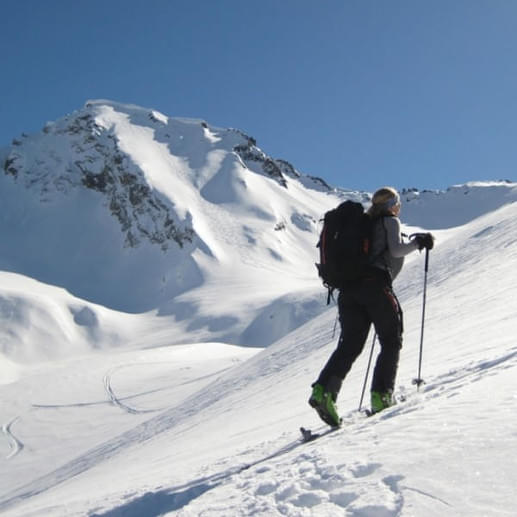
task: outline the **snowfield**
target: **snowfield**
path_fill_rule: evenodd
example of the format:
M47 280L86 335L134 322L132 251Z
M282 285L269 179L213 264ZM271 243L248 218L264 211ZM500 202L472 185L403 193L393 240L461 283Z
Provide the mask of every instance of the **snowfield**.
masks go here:
M307 403L310 387L337 342L335 305L326 306L326 294L314 272L319 216L344 196L362 199L362 193L325 192L307 187L308 178L284 177L287 188L261 173L227 163L235 159L230 148L218 148L226 135L208 126L200 133L199 122L174 120L155 112L153 122L171 128L190 124L198 145L185 135L182 171L191 178L177 183L189 197L194 232L204 238L187 246L178 265L185 275L194 274L194 287L183 291L167 283L153 299L149 288L145 310L121 311L122 294L114 293L115 304L103 304L114 284L94 286L97 296L81 297L81 276L99 279L91 269L82 269L69 287L27 273L36 270L37 258L18 263L16 252L2 247L0 286L0 514L7 516L206 516L256 516L470 517L515 515L517 428L517 308L515 301L517 249L517 184L497 182L456 186L445 192L404 192L402 219L408 232L430 228L438 239L430 254L422 372L425 382L418 391L412 381L418 373L425 254L411 254L395 286L404 311L405 332L397 385L398 405L370 418L358 411L372 336L343 386L338 403L344 421L343 428L302 444L300 426L322 433L327 429ZM43 226L30 227L45 211L55 225L71 204L48 190L43 205L34 190L27 190L22 208L15 203L17 182L6 176L0 179L6 210L0 221L8 243L36 247L44 244ZM118 277L127 280L139 270L142 276L128 289L134 294L147 280L176 272L160 269L177 251L161 256L149 245L118 251L119 237L107 255L131 266ZM121 124L115 135L132 134L136 140L121 139L132 153L146 138L139 109L125 106L136 129L123 117L112 113L120 107L93 104L91 109L101 110L105 125ZM87 224L89 206L106 225L101 241L116 233L113 222L101 215L103 203L90 192L74 195L82 201L78 221ZM148 180L169 189L164 161L152 165L158 177ZM54 259L65 268L69 259L86 267L85 257L69 256L54 248ZM168 160L141 147L138 161L145 173L148 160ZM93 247L96 232L86 225L83 237ZM42 262L44 278L60 272ZM28 230L32 245L16 232ZM187 214L178 197L176 214ZM76 235L64 232L72 247Z
M418 365L423 257L416 256L406 266L398 283L405 314L406 333L398 380L398 394L407 400L368 420L357 411L367 358L365 352L345 382L338 404L345 420L343 428L308 444L300 444L298 427L325 429L306 402L310 385L335 344L333 333L335 309L331 308L263 351L213 343L112 352L101 351L55 362L16 366L9 383L2 386L2 510L7 515L330 515L513 515L516 479L513 451L517 446L515 426L517 354L513 269L517 253L516 227L517 205L513 203L459 228L431 252L423 370L426 383L418 393L412 383Z

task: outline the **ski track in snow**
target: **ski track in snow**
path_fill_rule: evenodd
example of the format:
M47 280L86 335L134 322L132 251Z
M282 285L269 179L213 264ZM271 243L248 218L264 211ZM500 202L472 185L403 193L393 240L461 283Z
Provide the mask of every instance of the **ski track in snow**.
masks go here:
M105 390L112 404L118 407L131 414L142 414L154 412L161 410L159 409L140 409L130 406L122 401L122 399L117 397L113 389L112 384L112 377L115 372L124 368L128 367L133 365L123 365L112 368L105 375L103 379Z
M85 402L78 402L66 404L43 404L35 403L31 404L31 408L38 409L77 408L110 404L118 407L128 413L133 414L142 414L163 411L166 407L150 409L139 409L124 402L139 398L143 396L150 395L163 391L175 389L182 386L198 383L200 381L216 377L220 375L231 367L225 368L209 374L191 379L190 380L169 386L148 390L131 395L122 396L118 396L113 388L112 381L113 375L118 371L124 368L135 366L133 363L129 363L111 368L103 377L103 384L109 400L101 400ZM147 366L151 363L144 363ZM160 365L165 364L161 361Z
M119 454L132 445L142 443L170 429L188 413L183 407L174 408L154 417L147 421L140 424L128 431L122 433L118 436L99 445L52 471L7 494L4 499L0 501L0 511L5 510L16 504L42 493L102 463Z
M11 459L23 450L24 444L14 436L11 429L13 425L18 419L20 417L16 417L7 424L2 425L1 431L7 440L9 446L10 452L6 457L6 459Z
M180 386L199 382L199 381L219 376L231 367L224 368L215 372L169 387L155 389L125 397L118 397L113 388L112 383L113 374L123 369L134 367L135 363L129 363L116 366L110 369L105 375L103 379L104 387L109 399L109 403L114 405L131 414L143 414L157 412L167 409L166 407L147 409L141 409L127 404L124 401L155 393L159 391L170 389L174 389ZM145 363L146 367L152 363ZM164 364L163 362L156 364Z

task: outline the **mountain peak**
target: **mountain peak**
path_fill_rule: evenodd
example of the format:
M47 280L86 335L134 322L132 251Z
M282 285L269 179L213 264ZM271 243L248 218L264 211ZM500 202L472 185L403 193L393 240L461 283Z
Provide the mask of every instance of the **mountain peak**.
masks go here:
M18 139L4 153L2 184L9 221L4 230L14 236L15 245L6 250L1 259L5 269L65 287L78 296L119 310L140 311L159 308L169 314L178 314L177 297L221 274L229 274L235 261L242 265L240 275L258 277L268 270L282 270L288 275L306 273L313 283L312 248L317 236L317 220L332 201L334 191L322 180L301 174L288 161L274 159L258 147L255 139L239 129L214 127L201 119L174 118L152 109L105 100L90 100L83 108L46 125L40 133ZM227 331L229 341L235 340L233 331ZM273 290L284 294L280 285Z

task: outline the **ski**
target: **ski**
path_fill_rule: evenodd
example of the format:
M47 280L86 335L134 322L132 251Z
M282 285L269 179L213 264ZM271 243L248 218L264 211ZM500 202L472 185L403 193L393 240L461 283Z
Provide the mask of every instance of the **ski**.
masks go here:
M401 394L397 394L397 396L393 398L393 403L392 405L385 408L384 410L375 412L370 409L366 408L362 408L360 407L358 411L362 414L367 417L371 417L389 409L391 409L400 404L406 402L407 396L403 393L399 393Z
M314 432L310 429L305 428L300 426L300 430L302 437L301 439L302 443L306 443L310 442L327 435L335 431L340 429L340 427L330 427L329 429L319 432Z
M340 419L340 426L331 426L327 429L315 432L309 428L300 427L301 439L301 443L307 443L327 435L342 428L343 419ZM386 408L382 411L376 412L372 412L370 409L364 408L359 409L359 413L366 418L369 418L381 414L387 416L391 414L390 409L393 410L400 404L406 402L406 396L404 393L400 393L396 398L393 405Z

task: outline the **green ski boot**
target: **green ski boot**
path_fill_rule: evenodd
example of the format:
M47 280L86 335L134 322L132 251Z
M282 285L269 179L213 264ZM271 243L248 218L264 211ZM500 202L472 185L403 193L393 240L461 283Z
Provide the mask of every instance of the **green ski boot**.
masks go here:
M379 412L395 404L395 400L391 391L383 393L372 391L371 394L371 413L374 414Z
M341 424L341 419L338 414L337 411L334 398L330 392L325 391L325 387L317 383L313 385L313 390L308 404L315 409L322 420L332 427L339 427Z

